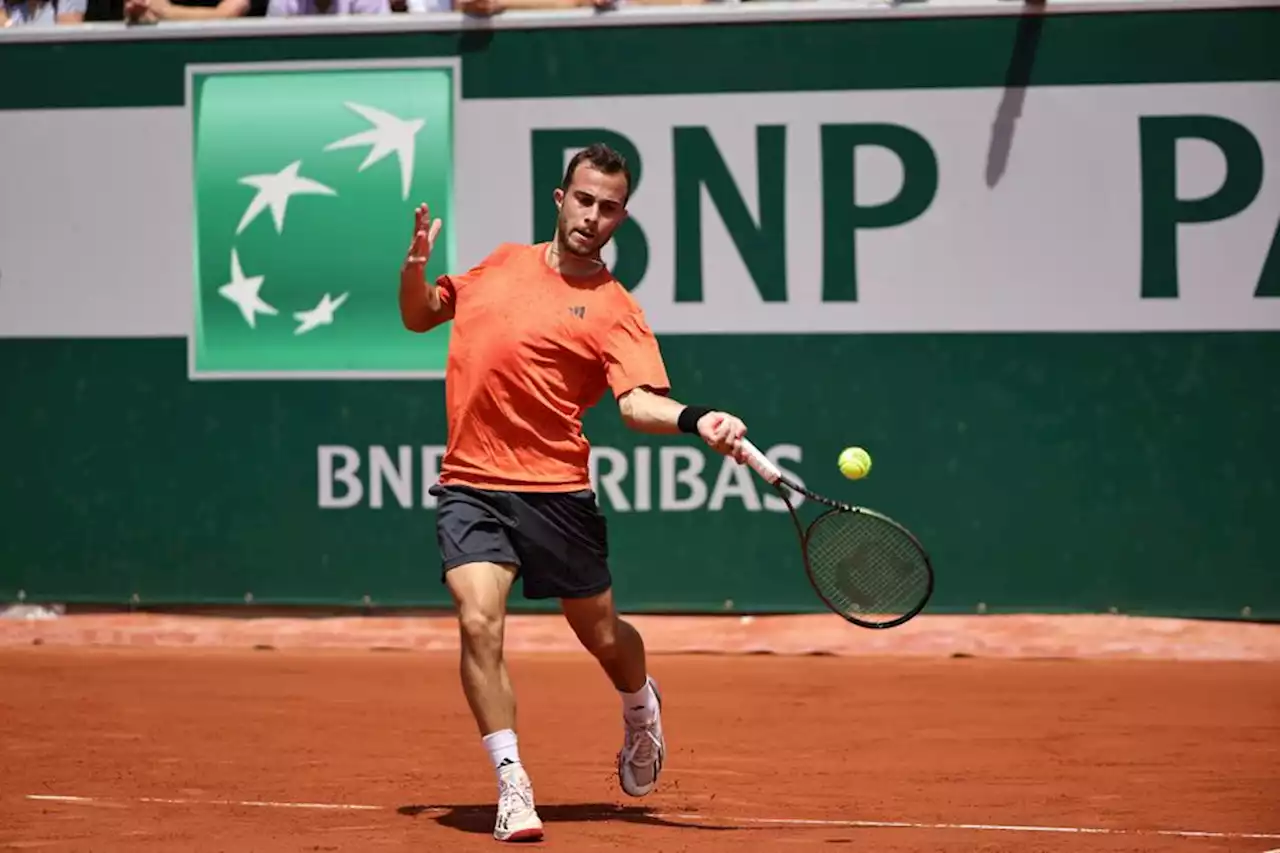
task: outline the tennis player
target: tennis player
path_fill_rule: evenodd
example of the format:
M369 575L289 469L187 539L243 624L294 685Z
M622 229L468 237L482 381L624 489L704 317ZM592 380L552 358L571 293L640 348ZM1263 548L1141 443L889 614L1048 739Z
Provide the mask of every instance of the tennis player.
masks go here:
M567 622L620 694L625 738L615 762L621 789L633 797L653 792L666 756L658 687L648 673L644 643L636 628L618 617L612 592L606 524L589 479L589 445L582 431L581 415L610 391L630 429L653 434L696 433L711 449L742 461L743 422L731 414L673 401L660 348L639 305L601 260L600 252L626 217L632 177L623 157L599 143L575 153L553 198L559 210L556 231L550 242L528 245L503 243L469 271L426 283L424 269L442 225L425 204L416 209L413 240L402 268L399 295L403 324L416 333L453 321L446 373L447 445L435 494L443 580L455 602L460 624L462 687L497 775L498 805L494 836L501 841L534 840L544 836L529 775L521 764L516 733L516 703L503 655L506 601L518 576L526 599L558 599Z

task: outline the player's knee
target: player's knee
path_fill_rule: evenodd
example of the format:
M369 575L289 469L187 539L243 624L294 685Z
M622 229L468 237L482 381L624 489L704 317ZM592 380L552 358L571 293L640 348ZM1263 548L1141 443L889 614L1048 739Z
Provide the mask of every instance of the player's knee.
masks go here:
M618 620L614 618L601 620L581 636L583 643L588 651L599 660L606 661L617 658L620 653L619 630Z
M459 614L460 628L466 642L472 649L493 652L501 649L503 622L501 615L481 608L462 608Z
M563 604L565 615L584 648L599 660L606 662L622 655L627 638L623 635L628 627L619 617L613 605L612 592L607 592L590 598L565 600Z

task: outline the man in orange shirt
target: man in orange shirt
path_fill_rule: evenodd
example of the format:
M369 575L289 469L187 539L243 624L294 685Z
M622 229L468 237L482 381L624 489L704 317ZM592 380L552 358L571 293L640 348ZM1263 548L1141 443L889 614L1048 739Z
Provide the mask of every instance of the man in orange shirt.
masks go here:
M400 306L404 326L419 333L453 320L446 376L448 439L437 486L437 534L444 581L454 599L460 622L462 687L498 776L498 814L493 835L500 840L531 840L543 837L529 776L520 763L515 730L515 700L502 654L506 601L515 579L521 576L526 599L558 598L568 623L622 696L625 740L616 760L620 785L629 796L644 796L655 788L665 755L658 690L647 670L643 640L635 628L618 616L612 594L606 527L589 480L589 445L582 433L581 415L611 391L626 425L640 432L659 434L696 433L714 450L743 461L740 443L746 430L741 420L727 413L679 403L669 397L669 381L657 342L639 305L603 264L599 252L625 218L632 180L624 159L604 145L594 145L575 154L554 197L559 211L556 233L549 242L532 245L503 244L465 274L439 276L434 286L425 282L424 269L441 224L424 204L416 210L414 237L401 273Z

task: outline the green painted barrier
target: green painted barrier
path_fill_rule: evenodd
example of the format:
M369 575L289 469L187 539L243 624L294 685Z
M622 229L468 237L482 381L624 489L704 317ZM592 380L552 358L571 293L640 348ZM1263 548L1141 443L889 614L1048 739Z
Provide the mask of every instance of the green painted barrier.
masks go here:
M1051 14L858 13L798 6L791 18L745 8L734 19L693 9L603 26L575 14L464 32L450 19L351 23L349 33L299 22L257 22L202 29L3 35L0 72L40 84L0 90L0 129L11 164L0 195L0 393L6 465L0 485L0 601L443 606L430 494L445 439L441 370L449 329L418 337L399 327L395 290L414 205L425 199L446 221L432 273L469 266L499 241L545 239L555 220L550 195L570 149L602 137L628 153L638 175L632 219L608 254L658 330L678 396L741 413L756 443L815 489L878 508L910 525L932 551L939 577L931 612L1088 611L1264 618L1279 616L1280 381L1280 15L1268 5ZM757 477L688 440L627 433L608 399L587 417L597 490L609 519L618 595L627 610L783 612L820 609L804 579L789 518ZM843 481L834 462L847 444L866 445L876 462L867 481ZM408 126L412 143L374 158L372 129ZM599 56L679 58L672 62L599 62Z

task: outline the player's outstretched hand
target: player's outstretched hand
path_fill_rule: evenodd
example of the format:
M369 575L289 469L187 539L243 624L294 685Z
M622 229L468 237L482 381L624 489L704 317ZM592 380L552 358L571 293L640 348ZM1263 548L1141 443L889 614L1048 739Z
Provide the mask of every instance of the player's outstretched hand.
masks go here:
M745 461L746 455L742 447L742 440L745 436L747 429L742 420L730 414L716 411L703 416L698 422L699 433L708 446L719 453L730 456L740 463Z
M406 257L406 266L412 266L425 267L429 260L434 243L442 225L441 219L431 220L428 205L422 204L415 209L415 216L413 238Z

